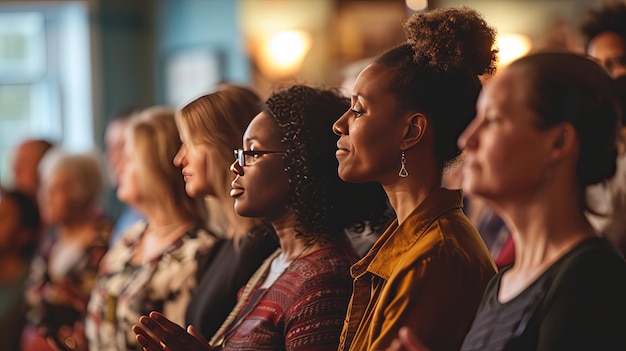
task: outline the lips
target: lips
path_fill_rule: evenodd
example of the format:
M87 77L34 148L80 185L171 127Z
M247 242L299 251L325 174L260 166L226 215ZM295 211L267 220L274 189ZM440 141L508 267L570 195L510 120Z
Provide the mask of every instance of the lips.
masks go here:
M337 148L338 150L336 152L336 157L341 157L346 155L350 152L349 151L347 148L343 147L338 143L337 144Z
M191 177L191 174L188 173L183 171L182 173L184 180L185 181L189 180L187 179Z
M232 188L229 194L232 197L238 197L244 193L244 188L239 185L233 181L231 184L231 188Z

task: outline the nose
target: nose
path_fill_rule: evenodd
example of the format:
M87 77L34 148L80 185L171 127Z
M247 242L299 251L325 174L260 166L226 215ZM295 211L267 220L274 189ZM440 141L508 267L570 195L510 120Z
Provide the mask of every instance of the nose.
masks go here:
M242 176L244 173L243 169L239 164L237 160L236 160L230 165L229 170L232 172L236 175Z
M177 167L179 167L183 165L184 155L184 145L181 145L173 160L173 164Z
M471 150L476 148L477 142L476 134L478 127L475 119L468 125L466 129L462 132L457 141L457 145L459 149L463 150L467 149Z
M347 135L347 129L348 131L347 124L347 115L349 111L345 113L333 124L333 125L332 129L334 133L335 134L339 136L343 135Z

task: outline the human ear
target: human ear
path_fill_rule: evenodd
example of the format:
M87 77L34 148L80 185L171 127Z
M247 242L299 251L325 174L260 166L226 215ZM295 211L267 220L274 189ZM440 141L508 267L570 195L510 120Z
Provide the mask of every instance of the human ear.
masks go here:
M408 125L406 128L401 145L401 149L405 150L412 147L418 143L421 139L425 133L428 123L427 119L425 115L421 113L414 113L408 117Z
M556 127L553 133L551 149L550 156L552 162L557 162L571 154L571 152L575 149L577 141L576 133L574 127L569 123L564 123L561 125Z

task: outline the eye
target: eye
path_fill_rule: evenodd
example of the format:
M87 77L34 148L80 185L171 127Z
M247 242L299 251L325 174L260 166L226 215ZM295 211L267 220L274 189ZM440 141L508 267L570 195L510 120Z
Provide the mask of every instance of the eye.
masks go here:
M491 125L500 122L500 118L498 116L494 116L490 115L485 117L484 116L483 121L484 125Z
M357 118L362 116L363 114L363 112L356 109L357 108L352 108L351 110Z

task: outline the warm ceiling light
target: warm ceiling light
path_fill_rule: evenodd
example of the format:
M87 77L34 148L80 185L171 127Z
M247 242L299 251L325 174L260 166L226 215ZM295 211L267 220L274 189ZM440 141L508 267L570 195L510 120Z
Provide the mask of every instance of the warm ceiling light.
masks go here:
M428 6L428 1L426 0L406 0L406 6L410 9L414 11L420 11L426 9Z
M269 41L268 46L268 53L277 66L285 66L290 67L302 61L310 47L311 37L300 31L282 31L273 35Z
M523 56L529 52L531 47L531 41L525 35L517 34L504 33L497 36L496 45L499 50L499 65L505 65Z
M312 35L305 31L293 30L284 30L267 36L259 41L260 47L256 59L263 74L270 79L284 79L297 74L312 44Z

